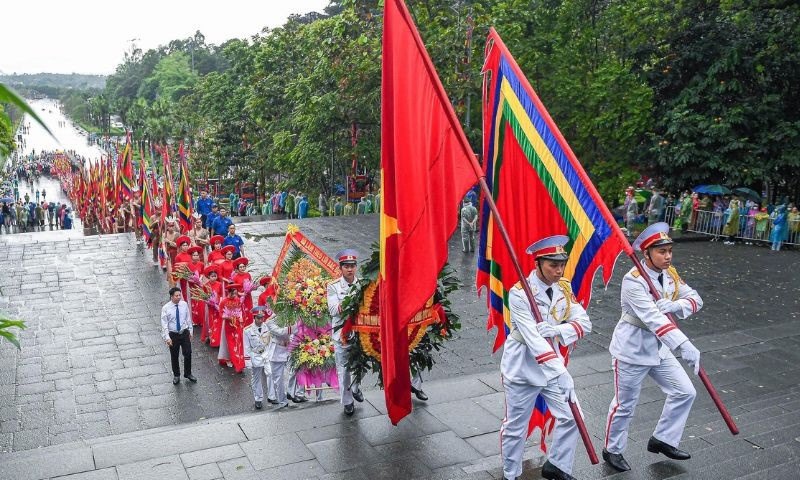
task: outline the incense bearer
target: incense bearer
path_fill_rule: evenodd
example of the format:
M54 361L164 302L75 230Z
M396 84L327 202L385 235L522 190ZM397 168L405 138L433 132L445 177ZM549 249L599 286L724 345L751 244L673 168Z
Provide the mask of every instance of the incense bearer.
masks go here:
M635 267L623 277L621 291L622 316L614 331L610 345L615 384L615 395L610 404L603 458L611 466L620 471L630 470L630 466L622 455L626 448L628 431L645 377L649 375L667 396L661 416L647 447L648 451L663 454L671 459L682 460L690 458L690 454L678 448L681 438L696 392L688 376L672 353L679 348L683 357L697 375L700 367L700 354L687 337L665 314L671 313L683 319L697 312L704 304L697 292L686 284L671 265L673 242L668 235L669 226L661 221L650 226L641 233L632 246L642 251L644 256L643 274ZM659 299L655 301L642 274L649 276L659 293Z
M335 348L335 358L341 402L344 407L345 414L349 416L354 413L354 401L363 402L363 395L360 389L360 384L355 382L347 368L347 353L349 349L348 341L352 341L352 332L342 332L345 320L341 318L341 303L352 285L356 280L356 275L358 252L352 249L346 249L336 255L342 272L342 276L328 285L327 290L327 297L329 312L332 317L333 332L332 337Z
M567 402L575 399L573 379L565 367L565 359L575 342L591 332L592 325L584 309L577 301L572 293L569 281L562 277L568 256L564 248L570 237L560 235L545 238L535 243L526 251L536 259L536 268L527 279L543 321L537 324L529 302L520 283L511 289L509 296L512 330L505 342L501 370L506 400L506 415L502 423L501 438L504 479L514 479L522 474L522 460L529 424L538 394L543 396L551 413L556 420L552 446L541 473L546 479L571 479L576 444L579 432ZM556 347L555 352L548 340Z

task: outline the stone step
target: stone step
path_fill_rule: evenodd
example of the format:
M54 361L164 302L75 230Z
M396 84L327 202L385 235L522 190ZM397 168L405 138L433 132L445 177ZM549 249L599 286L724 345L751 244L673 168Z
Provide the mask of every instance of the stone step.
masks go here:
M589 466L585 464L576 470L575 477L583 479L593 479L612 478L616 479L643 478L663 479L689 472L721 461L725 461L734 456L749 454L754 449L753 445L743 440L737 440L724 448L712 446L705 444L699 439L694 439L690 441L683 442L681 446L692 454L692 458L686 461L674 461L663 456L651 453L646 450L646 443L629 443L625 457L633 469L629 472L618 472L602 462L600 466Z
M770 417L759 418L757 413L750 418L751 422L737 422L740 432L738 437L750 439L761 434L790 426L796 425L800 424L800 412L790 412ZM684 437L695 435L715 445L727 443L732 437L723 421L719 421L702 427L693 427L685 432Z
M703 468L676 476L675 479L706 478L735 479L748 475L762 473L766 470L780 467L791 462L796 462L800 457L800 443L795 442L791 444L785 444L766 449L758 449L748 454L735 456L725 461L707 465ZM759 478L771 478L762 476Z
M798 471L800 470L800 460L795 460L790 462L772 467L764 471L756 472L741 477L741 480L761 480L765 479L776 480L796 480L799 475Z

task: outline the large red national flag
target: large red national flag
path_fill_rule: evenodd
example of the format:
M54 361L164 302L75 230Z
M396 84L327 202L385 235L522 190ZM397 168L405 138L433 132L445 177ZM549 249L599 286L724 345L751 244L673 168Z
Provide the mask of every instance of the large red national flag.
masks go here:
M448 254L447 242L456 228L460 203L466 192L477 180L480 174L471 149L404 2L400 0L386 0L384 14L382 81L381 220L380 224L381 254L380 320L381 328L381 359L386 402L390 419L394 425L411 411L409 358L407 328L409 321L435 292L438 274L445 264Z

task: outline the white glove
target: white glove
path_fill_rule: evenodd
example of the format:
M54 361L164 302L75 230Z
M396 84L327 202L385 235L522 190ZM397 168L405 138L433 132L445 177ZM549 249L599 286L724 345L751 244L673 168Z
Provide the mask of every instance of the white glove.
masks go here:
M564 373L560 375L557 379L559 387L560 387L566 401L571 402L576 402L577 398L575 392L574 382L569 372L565 371Z
M546 321L543 321L537 324L536 323L536 328L541 336L546 338L551 337L556 337L559 333L557 329Z
M680 345L681 353L682 358L693 368L695 375L698 375L700 367L700 351L688 340Z
M656 301L656 305L660 312L664 314L672 313L676 313L680 312L682 308L679 303L668 299L663 299L663 298Z

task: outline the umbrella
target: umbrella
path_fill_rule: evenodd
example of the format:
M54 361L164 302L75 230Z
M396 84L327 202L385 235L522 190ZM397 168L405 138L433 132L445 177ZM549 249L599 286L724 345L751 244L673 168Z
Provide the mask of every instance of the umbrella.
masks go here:
M756 202L761 202L762 198L759 193L749 188L745 187L738 187L733 190L733 193L738 196L748 199L750 199Z
M13 203L14 201L14 199L10 197L3 197L5 198L0 198L0 203Z
M693 189L694 192L699 193L715 195L721 195L730 194L731 190L724 186L714 184L716 185L702 185L698 186Z

